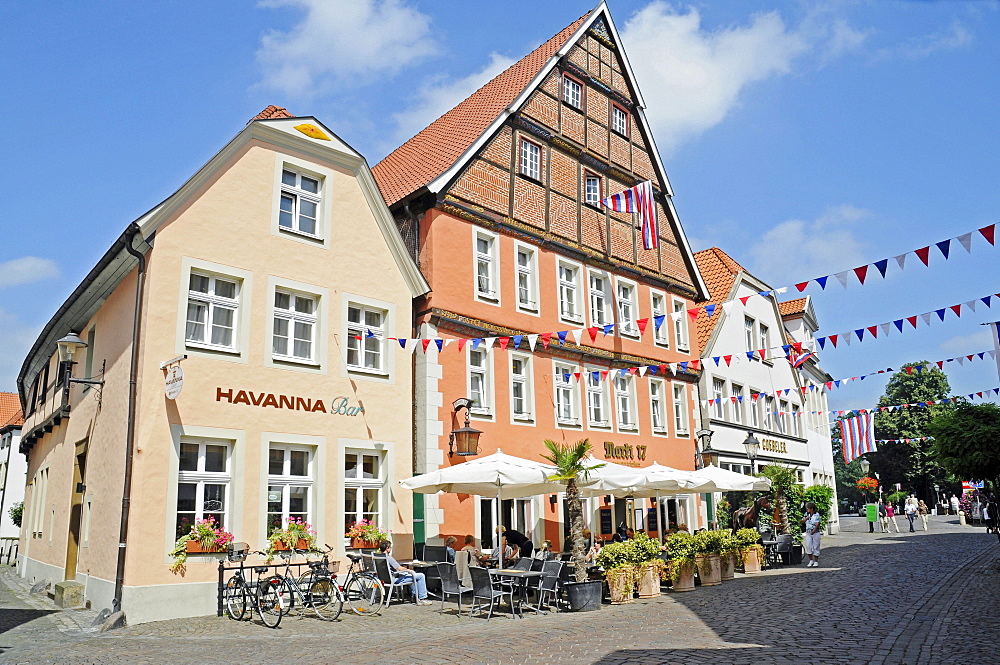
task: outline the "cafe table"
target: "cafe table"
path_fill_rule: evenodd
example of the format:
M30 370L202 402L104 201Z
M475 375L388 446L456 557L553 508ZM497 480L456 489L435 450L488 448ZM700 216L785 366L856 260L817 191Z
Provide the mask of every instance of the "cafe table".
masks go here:
M518 605L518 609L517 614L523 618L523 608L526 607L538 613L546 614L548 613L537 606L530 605L527 601L527 584L530 579L539 578L545 574L541 571L528 571L517 569L500 569L492 568L488 570L492 578L509 578L518 581L518 586L520 599Z
M428 571L432 570L436 572L437 568L437 562L431 562L419 560L412 560L408 561L402 562L402 565L408 566L415 571L424 573L426 581L439 578L429 576ZM440 600L440 596L428 587L428 595Z

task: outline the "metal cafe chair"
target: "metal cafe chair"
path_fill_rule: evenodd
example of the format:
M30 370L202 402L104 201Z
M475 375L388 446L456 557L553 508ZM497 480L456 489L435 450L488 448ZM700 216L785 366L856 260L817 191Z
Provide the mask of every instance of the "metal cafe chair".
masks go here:
M441 583L441 612L443 612L445 600L447 596L452 595L456 596L458 608L458 617L462 615L462 595L471 591L473 591L473 587L463 586L459 578L456 564L442 562L438 562L437 567L439 572Z
M559 561L544 561L542 567L543 576L538 587L538 607L545 606L547 600L555 605L557 598L559 584L562 570L565 566L563 562Z
M470 567L473 585L473 600L469 616L478 608L482 612L483 608L488 606L487 623L492 616L495 604L507 597L513 619L514 615L513 591L508 588L494 588L489 571L484 568ZM477 600L484 601L477 604Z
M411 587L412 594L414 602L417 603L416 593L414 587L415 583L413 579L406 581L400 581L389 568L387 560L385 556L374 556L373 558L376 574L383 585L387 589L386 598L384 606L389 607L392 601L394 593L400 589L400 596L404 587Z

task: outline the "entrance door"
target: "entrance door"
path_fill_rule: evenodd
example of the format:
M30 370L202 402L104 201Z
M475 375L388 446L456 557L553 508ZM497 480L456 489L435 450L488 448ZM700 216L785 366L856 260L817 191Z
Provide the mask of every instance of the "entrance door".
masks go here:
M75 580L76 576L81 532L83 497L85 490L84 479L85 481L87 441L76 445L76 455L71 492L65 571L64 569L64 580Z

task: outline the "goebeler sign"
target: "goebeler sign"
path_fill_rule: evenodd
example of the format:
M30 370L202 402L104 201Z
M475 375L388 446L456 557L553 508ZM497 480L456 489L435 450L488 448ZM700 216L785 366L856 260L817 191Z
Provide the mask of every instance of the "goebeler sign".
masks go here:
M328 409L323 399L306 398L290 395L286 395L230 389L217 388L216 401L225 401L231 404L244 404L264 408L270 408L314 412L327 412L334 415L356 416L365 412L361 405L350 405L348 397L338 396L333 398Z
M646 457L647 445L618 444L610 441L604 441L605 457L612 459L645 461Z
M766 451L780 453L787 453L787 442L767 438L763 438L761 447Z

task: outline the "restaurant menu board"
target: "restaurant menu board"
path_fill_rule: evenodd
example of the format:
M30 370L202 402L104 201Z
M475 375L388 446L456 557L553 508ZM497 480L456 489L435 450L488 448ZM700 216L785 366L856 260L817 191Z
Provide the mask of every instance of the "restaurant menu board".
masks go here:
M878 521L878 506L875 504L866 504L866 520L870 522L874 522Z
M612 510L609 508L600 508L600 534L613 534L614 532L612 516Z
M652 532L657 532L659 531L658 527L657 512L656 508L649 508L647 511L647 520L646 518L647 531Z

